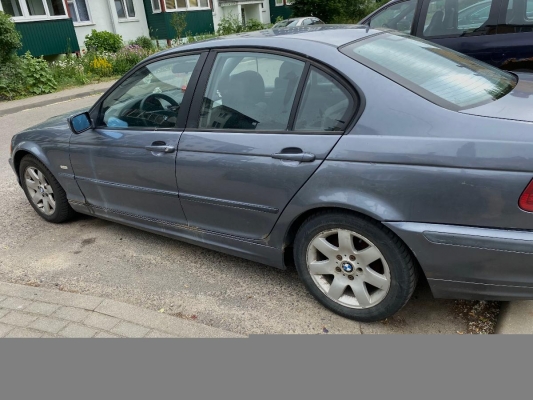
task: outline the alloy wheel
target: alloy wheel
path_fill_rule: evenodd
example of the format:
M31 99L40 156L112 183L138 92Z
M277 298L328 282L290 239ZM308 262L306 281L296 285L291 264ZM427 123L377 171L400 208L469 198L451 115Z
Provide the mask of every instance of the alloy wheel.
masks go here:
M44 215L52 215L56 209L56 203L53 190L50 184L42 172L33 166L31 166L26 169L24 174L25 184L29 193L31 200Z
M341 305L352 308L364 309L376 306L385 298L390 288L391 280L389 267L383 255L376 245L362 235L346 229L334 229L322 232L312 239L307 250L307 267L314 282L321 291L332 300Z

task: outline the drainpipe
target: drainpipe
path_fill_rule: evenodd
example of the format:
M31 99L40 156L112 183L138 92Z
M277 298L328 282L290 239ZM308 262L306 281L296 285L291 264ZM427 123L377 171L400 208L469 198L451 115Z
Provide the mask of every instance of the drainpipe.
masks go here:
M112 33L117 33L117 30L115 22L113 5L110 3L114 0L106 0L109 12L110 20L111 21Z

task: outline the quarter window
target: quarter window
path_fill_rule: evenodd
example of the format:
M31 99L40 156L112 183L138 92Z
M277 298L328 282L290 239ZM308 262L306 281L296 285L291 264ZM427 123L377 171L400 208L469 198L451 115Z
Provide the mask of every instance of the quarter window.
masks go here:
M313 67L308 77L298 113L295 126L295 130L300 131L340 131L344 129L351 114L353 107L349 93L340 85L325 74L319 70Z
M456 36L474 33L483 33L483 29L488 21L493 0L455 0L431 0L428 5L426 15L421 17L424 21L424 31L423 35L426 37L451 36Z
M103 125L110 128L172 128L176 126L178 114L185 93L188 89L188 83L198 60L199 55L194 55L158 61L143 67L127 78L105 100L102 107L103 117Z
M410 33L413 21L416 1L414 0L407 1L395 4L385 9L379 13L373 16L369 24L371 28L388 28L398 30L406 33Z
M289 120L297 89L305 65L303 62L280 56L269 54L238 52L221 54L217 58L210 77L202 106L199 127L205 129L257 130L282 131L287 130Z

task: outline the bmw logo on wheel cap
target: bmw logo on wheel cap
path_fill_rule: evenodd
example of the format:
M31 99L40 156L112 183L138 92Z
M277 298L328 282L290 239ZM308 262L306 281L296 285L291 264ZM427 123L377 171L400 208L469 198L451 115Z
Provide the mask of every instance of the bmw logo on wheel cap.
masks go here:
M350 263L346 262L343 262L342 264L342 268L344 272L349 273L353 272L353 267Z

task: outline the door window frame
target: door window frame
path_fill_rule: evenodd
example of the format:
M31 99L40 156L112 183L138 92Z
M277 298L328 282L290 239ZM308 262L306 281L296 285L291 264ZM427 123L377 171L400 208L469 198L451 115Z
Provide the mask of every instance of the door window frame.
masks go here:
M429 41L436 39L457 38L465 38L475 36L484 36L496 34L496 30L498 22L502 0L492 0L491 8L489 12L489 16L487 20L484 24L486 29L478 32L476 31L466 34L451 34L435 36L430 36L428 37L424 36L424 29L426 20L422 21L420 16L424 15L427 16L429 5L432 0L418 0L421 3L417 21L418 23L416 32L416 36Z
M137 131L172 131L185 129L187 119L197 84L203 70L209 51L204 49L190 51L179 53L173 53L147 59L132 69L105 92L89 111L89 114L94 122L94 129L128 130ZM191 76L181 104L175 127L162 128L158 127L109 127L103 125L104 114L102 108L105 101L121 84L141 69L151 64L169 59L190 56L199 55L199 58Z
M222 47L210 50L201 75L198 81L188 116L186 127L187 132L210 132L256 134L286 134L309 135L343 135L351 130L364 110L365 102L362 92L341 73L316 61L312 61L297 54L277 49L250 47ZM202 109L204 97L208 86L210 76L213 71L218 54L231 53L240 53L238 52L275 55L303 62L305 65L297 88L286 130L247 130L199 128L200 114ZM336 83L344 88L349 94L350 105L346 115L350 115L343 129L338 131L309 131L295 130L294 128L298 112L301 106L306 84L310 74L312 66L323 72Z

